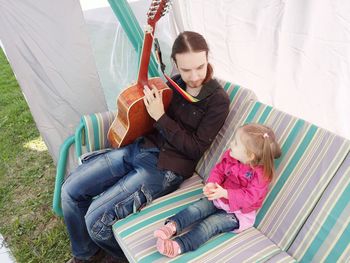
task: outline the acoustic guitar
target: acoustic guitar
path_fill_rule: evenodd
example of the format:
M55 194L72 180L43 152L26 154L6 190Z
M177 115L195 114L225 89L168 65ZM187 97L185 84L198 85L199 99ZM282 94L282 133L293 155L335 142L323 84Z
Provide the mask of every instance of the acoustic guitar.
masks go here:
M168 11L169 5L170 5L169 0L153 0L151 5L147 14L147 27L145 31L139 70L137 83L128 87L122 91L117 100L117 115L109 129L108 134L108 139L112 147L117 148L124 146L131 143L138 137L148 133L153 130L154 121L149 115L143 101L144 94L143 89L146 84L149 88L153 85L161 92L165 111L170 103L172 96L172 91L161 78L157 77L148 79L148 69L154 34L156 22Z

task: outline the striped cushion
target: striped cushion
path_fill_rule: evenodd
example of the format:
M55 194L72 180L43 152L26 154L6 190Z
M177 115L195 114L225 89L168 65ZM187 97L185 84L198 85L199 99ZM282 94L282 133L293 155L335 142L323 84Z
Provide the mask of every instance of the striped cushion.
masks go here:
M236 128L239 120L246 110L247 103L253 100L256 100L256 96L252 91L231 83L218 80L219 82L228 94L231 102L229 114L223 126L216 137L209 149L205 153L197 165L196 171L202 178L206 179L211 169L215 164L218 160L222 152L225 148L227 138L231 136L233 132Z
M180 189L173 193L158 199L138 213L131 215L124 219L117 222L113 225L114 234L117 240L130 262L137 262L141 263L152 262L168 262L171 260L159 254L156 250L156 240L153 236L153 232L164 223L165 219L202 197L202 186L201 179L198 175L194 175L183 183ZM245 260L249 262L263 261L282 251L266 237L254 228L252 228L239 235L228 233L220 235L212 239L195 251L184 254L170 261L179 262L202 262L206 261L211 262L242 262Z
M288 249L293 240L296 236L331 179L344 159L350 148L350 143L344 139L304 121L296 118L271 107L258 102L253 102L250 106L249 114L242 121L243 123L256 122L270 126L275 132L282 149L283 155L275 162L277 178L275 182L272 186L262 207L257 214L256 227L276 244L284 250Z
M238 235L231 233L222 234L215 237L195 251L184 254L170 262L176 262L180 263L185 262L230 262L234 263L239 262L263 262L276 254L281 252L280 248L278 247L259 231L254 228L251 228ZM163 258L161 262L168 262L170 261Z
M114 235L130 262L152 262L153 259L160 257L155 248L156 241L153 237L153 231L163 224L164 220L182 209L189 204L194 202L203 196L202 191L203 185L199 176L198 175L194 175L183 183L177 191L155 200L148 206L143 209L139 212L130 215L125 219L117 221L113 226Z
M327 188L303 227L287 252L291 254L300 262L350 262L350 153L339 169Z
M222 153L227 148L230 141L233 137L234 128L244 123L256 122L270 126L275 132L282 149L283 155L275 162L277 178L270 190L266 199L262 207L258 212L255 226L274 242L284 250L288 248L310 213L319 198L349 150L349 142L344 139L304 121L259 102L250 102L245 105L246 111L236 123L232 123L228 124L228 129L233 130L226 133L220 143L220 147L206 161L209 166L206 173L207 176L212 166L219 160Z
M115 115L113 112L104 112L102 113L98 113L87 115L82 116L81 121L84 125L84 129L83 131L85 134L84 138L88 152L107 148L110 146L107 138L107 134L108 130L114 119Z
M282 252L274 256L265 262L268 263L289 263L298 262L295 259L285 252Z

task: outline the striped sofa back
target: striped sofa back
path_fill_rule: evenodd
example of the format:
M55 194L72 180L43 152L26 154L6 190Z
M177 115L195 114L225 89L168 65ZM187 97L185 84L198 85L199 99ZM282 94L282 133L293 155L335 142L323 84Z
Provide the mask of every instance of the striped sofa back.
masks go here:
M350 262L350 152L347 157L328 186L314 209L287 252L300 262Z
M211 169L216 163L219 159L222 153L226 147L227 142L227 138L231 136L239 123L239 120L244 113L249 102L256 100L256 95L250 90L242 87L238 85L227 82L217 79L224 89L228 94L230 99L230 108L229 113L223 126L219 132L209 148L204 154L198 163L196 168L196 172L205 180L206 180Z
M349 151L350 143L346 140L314 125L256 101L251 101L243 106L246 110L235 118L234 122L225 123L226 127L219 141L205 158L206 168L198 167L205 179L216 162L220 160L222 154L228 146L233 137L235 128L245 123L257 123L264 124L272 128L275 132L282 149L282 156L275 162L277 178L272 185L262 207L258 212L255 226L283 250L287 250L310 214L315 205Z
M270 106L257 102L250 102L247 111L242 115L239 121L239 125L246 123L257 123L264 124L272 128L275 132L282 149L282 156L275 162L277 178L271 186L270 190L261 208L258 212L255 224L255 227L268 237L283 250L287 250L303 225L325 189L343 161L349 151L350 145L349 141L344 139L307 122L282 112ZM222 145L227 145L234 135L232 133L224 138Z

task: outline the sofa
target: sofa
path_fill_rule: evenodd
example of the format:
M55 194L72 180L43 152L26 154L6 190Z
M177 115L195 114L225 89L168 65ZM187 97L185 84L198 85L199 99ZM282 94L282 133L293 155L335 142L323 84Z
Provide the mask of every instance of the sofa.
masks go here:
M116 222L113 226L114 235L130 262L311 262L350 262L350 148L350 141L304 120L297 118L268 105L259 102L252 91L228 82L220 81L231 99L230 112L224 125L210 147L198 163L195 174L183 183L177 191L157 199L140 211ZM210 240L195 251L184 254L172 259L163 256L156 251L156 240L153 236L154 230L161 226L165 219L202 197L202 187L211 169L227 148L236 128L242 124L251 122L265 124L274 130L282 149L282 155L275 163L277 175L261 208L258 212L254 227L238 234L224 233ZM114 113L108 112L83 116L75 144L78 153L100 150L109 146L106 137L109 126L114 118ZM62 183L62 175L56 181L54 208L56 213L60 214L59 189Z

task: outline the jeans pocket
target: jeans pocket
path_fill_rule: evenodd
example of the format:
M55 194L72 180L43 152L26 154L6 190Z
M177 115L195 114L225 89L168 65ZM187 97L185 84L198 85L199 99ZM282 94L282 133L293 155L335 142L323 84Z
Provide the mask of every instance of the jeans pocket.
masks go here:
M112 225L117 221L112 213L105 212L93 225L91 229L91 231L94 236L97 240L107 240L111 238L113 234L112 227Z
M93 159L97 158L99 156L108 152L112 150L111 148L107 148L105 149L99 150L91 152L83 153L85 154L81 155L80 160L81 158L81 163L85 163L92 160Z
M145 187L143 186L142 185L141 189L135 192L120 202L115 205L115 212L118 219L120 219L124 218L133 213L135 213L139 211L146 205L152 201L152 197Z

